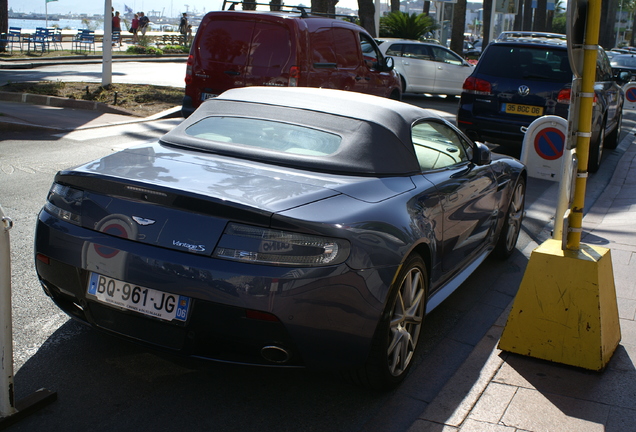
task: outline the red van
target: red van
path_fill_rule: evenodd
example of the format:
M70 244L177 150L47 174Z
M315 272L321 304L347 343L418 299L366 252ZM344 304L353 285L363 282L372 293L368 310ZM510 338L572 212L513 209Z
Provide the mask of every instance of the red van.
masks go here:
M185 95L182 110L184 117L189 116L205 99L214 97L231 88L247 86L318 87L347 90L376 95L401 100L401 87L399 77L393 70L393 59L383 56L374 40L362 27L346 21L307 14L302 7L297 12L236 11L232 10L211 12L204 17L194 38L187 63Z

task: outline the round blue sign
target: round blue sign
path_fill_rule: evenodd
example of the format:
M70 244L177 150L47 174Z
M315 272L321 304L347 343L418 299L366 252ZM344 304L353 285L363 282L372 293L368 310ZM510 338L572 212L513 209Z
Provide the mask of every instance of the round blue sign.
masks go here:
M636 102L636 87L631 87L625 92L625 96L628 101L633 103Z
M539 131L535 137L534 144L536 153L542 158L548 160L555 160L559 158L563 155L565 144L565 135L559 129L553 128L546 128Z

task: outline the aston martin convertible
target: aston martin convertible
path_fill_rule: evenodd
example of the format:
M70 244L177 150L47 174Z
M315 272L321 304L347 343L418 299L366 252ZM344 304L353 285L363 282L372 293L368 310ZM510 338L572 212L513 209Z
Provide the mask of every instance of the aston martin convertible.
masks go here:
M187 119L156 142L138 145L74 168L58 172L37 221L35 244L36 271L45 292L68 315L97 329L154 347L198 358L257 365L338 369L355 383L376 389L392 389L404 379L413 361L425 315L447 298L491 253L505 259L514 252L524 213L526 169L517 159L494 154L482 143L474 143L436 113L393 100L345 91L309 88L248 87L230 90L206 102Z

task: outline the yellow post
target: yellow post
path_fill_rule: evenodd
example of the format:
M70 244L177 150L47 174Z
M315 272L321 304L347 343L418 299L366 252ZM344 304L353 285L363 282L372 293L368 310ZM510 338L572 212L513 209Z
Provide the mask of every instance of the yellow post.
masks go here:
M572 250L578 250L580 245L584 204L585 198L591 134L595 79L596 75L597 50L599 37L601 8L601 0L590 0L588 4L588 12L586 26L583 69L582 73L579 116L579 130L577 134L577 145L576 150L578 158L578 171L576 180L574 197L569 219L570 230L567 234L567 249Z
M572 97L580 97L576 152L578 156L578 169L572 206L569 218L569 229L567 233L567 246L565 250L561 241L553 239L547 241L533 251L499 344L499 349L529 356L594 370L601 370L607 365L621 338L610 250L580 244L590 144L601 5L601 0L589 0L585 33L581 93ZM564 174L562 181L570 177Z

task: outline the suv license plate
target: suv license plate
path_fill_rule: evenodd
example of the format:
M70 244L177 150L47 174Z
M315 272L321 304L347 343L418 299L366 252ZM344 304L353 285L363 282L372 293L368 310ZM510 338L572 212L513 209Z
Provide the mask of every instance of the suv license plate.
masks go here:
M124 309L133 311L167 321L185 321L187 317L191 298L160 291L131 284L95 273L91 273L87 293L98 302Z
M506 113L513 114L525 115L530 116L543 116L543 107L525 105L517 104L506 103L504 109Z
M214 98L218 96L218 94L202 93L201 94L201 101L204 101L208 99Z

